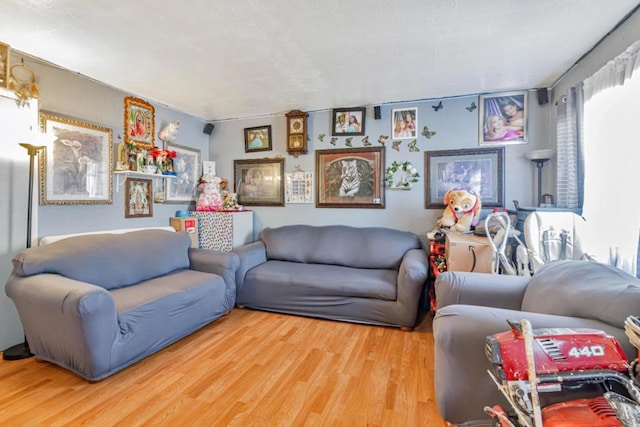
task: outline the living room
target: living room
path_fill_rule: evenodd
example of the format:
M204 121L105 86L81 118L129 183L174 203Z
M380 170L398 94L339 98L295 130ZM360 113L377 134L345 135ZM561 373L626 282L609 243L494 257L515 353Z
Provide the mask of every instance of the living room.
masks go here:
M180 124L176 143L199 151L202 160L215 161L216 175L228 180L230 187L234 188L235 160L271 158L285 158L285 172L293 172L297 167L308 172L316 172L316 154L317 150L348 149L347 138L339 136L332 142L332 109L364 107L365 131L348 142L356 148L363 147L363 137L368 137L372 147L384 147L386 167L395 161L408 161L416 168L419 178L409 191L383 191L383 205L371 208L351 208L317 207L315 203L286 204L282 206L252 206L254 238L263 229L295 224L326 225L338 224L359 227L389 227L422 235L433 229L444 207L426 209L425 188L430 173L425 167L425 153L449 150L471 150L479 148L480 96L516 92L527 95L527 143L504 145L504 186L499 205L513 210L513 199L523 206L536 206L538 192L556 195L557 165L555 157L544 164L542 179L542 189L538 188L536 167L524 154L541 149L556 149L556 103L561 102L570 87L590 76L640 38L640 14L635 11L633 2L616 2L617 14L600 34L591 34L591 40L574 60L566 60L563 68L549 71L555 77L544 87L515 85L488 92L477 88L461 93L433 93L415 89L409 97L401 95L394 99L368 98L307 108L302 98L311 97L314 91L328 92L332 89L320 85L309 93L300 89L300 104L290 103L290 107L258 113L251 111L252 99L243 100L249 112L220 116L191 113L188 98L175 105L166 104L132 86L125 91L117 85L92 76L88 77L79 69L49 61L42 53L21 48L22 40L0 29L0 41L11 45L11 64L19 64L22 60L33 70L40 93L28 106L17 108L13 99L2 106L3 126L6 108L13 107L16 112L27 114L37 130L39 111L112 129L114 152L120 135L124 135L123 120L126 98L132 96L146 99L154 107L156 134L169 123L179 120ZM111 203L81 204L38 204L39 186L34 189L35 202L32 223L32 237L36 240L45 236L115 229L165 226L178 210L188 210L190 203L153 203L153 217L125 218L125 197L123 189L114 177ZM24 247L26 227L28 155L17 143L27 141L37 144L36 132L23 128L17 130L0 159L3 164L2 194L0 198L6 213L0 236L5 245L0 257L0 280L3 284L11 273L13 255ZM6 348L23 340L23 328L13 303L3 292L0 296L0 348ZM308 154L288 155L286 141L287 129L286 112L298 109L307 111ZM409 110L417 112L416 152L410 150L411 139L402 140L395 148L392 133L394 110ZM250 153L245 148L245 129L270 125L272 150ZM140 62L120 65L124 74L129 68L145 69L149 76L160 71L146 69L143 59L153 51L172 55L155 45L140 55ZM385 61L379 66L389 70L389 86L397 85L402 77L392 72L394 64ZM102 57L99 47L88 47L86 57L102 61L116 61L111 57ZM322 80L315 75L301 76L298 81L310 86ZM548 89L548 102L540 102L537 89ZM188 80L200 72L196 70L186 69L183 79ZM609 7L592 5L592 21L598 21L598 8ZM202 131L208 123L215 125L210 135ZM467 63L468 75L473 75L473 63ZM379 142L381 136L389 136L384 145ZM213 92L209 97L215 100L221 95ZM167 91L180 91L180 88L163 88ZM3 97L11 96L10 91L3 91ZM215 328L206 331L215 335ZM357 69L356 75L367 71Z

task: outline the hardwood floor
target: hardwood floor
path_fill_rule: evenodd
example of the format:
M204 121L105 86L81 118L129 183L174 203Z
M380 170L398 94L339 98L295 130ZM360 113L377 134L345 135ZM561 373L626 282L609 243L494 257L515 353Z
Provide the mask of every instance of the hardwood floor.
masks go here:
M435 405L433 386L433 341L430 316L426 315L412 333L393 328L377 327L276 314L236 308L228 315L167 348L100 382L91 384L65 369L32 358L20 361L0 361L0 421L3 425L18 426L55 425L128 426L132 425L211 426L443 426Z

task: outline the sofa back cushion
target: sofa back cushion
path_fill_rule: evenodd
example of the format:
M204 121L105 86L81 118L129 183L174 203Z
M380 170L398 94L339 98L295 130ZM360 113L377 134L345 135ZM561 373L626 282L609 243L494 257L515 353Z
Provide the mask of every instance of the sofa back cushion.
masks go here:
M44 246L25 249L16 255L13 260L14 272L20 276L28 276L45 273L58 274L76 280L100 286L106 289L113 289L131 285L181 269L189 268L190 264L188 253L191 242L189 234L160 230L143 230L122 234L97 234L72 237Z
M640 310L640 280L619 269L600 263L588 261L568 261L556 261L546 264L533 275L527 287L523 298L522 307L523 311L583 318L598 320L619 328L623 328L625 319L630 315L638 315Z
M405 253L409 250L422 247L417 234L386 228L375 227L361 228L339 225L321 226L293 225L276 228L266 228L261 231L259 238L265 243L267 259L306 263L329 264L360 268L397 269L400 264Z

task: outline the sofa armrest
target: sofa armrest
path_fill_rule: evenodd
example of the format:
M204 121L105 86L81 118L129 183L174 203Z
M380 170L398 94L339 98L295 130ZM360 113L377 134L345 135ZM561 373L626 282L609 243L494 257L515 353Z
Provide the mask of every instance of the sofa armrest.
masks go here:
M240 264L236 274L236 286L239 290L243 285L246 274L249 270L267 261L266 252L266 247L262 241L258 240L258 241L244 245L234 249L233 252L239 256Z
M203 272L217 274L223 278L228 289L232 287L234 300L235 300L236 276L236 271L240 265L240 261L238 255L232 252L221 252L207 249L189 248L189 256L191 269Z
M461 304L520 310L525 290L531 278L527 276L516 276L469 272L458 272L448 271L440 274L437 278L434 285L437 309L454 304Z
M90 378L94 375L93 368L97 372L107 372L110 368L112 346L120 333L114 300L109 292L103 288L55 274L39 274L22 278L12 273L7 282L5 292L13 301L17 309L32 352L41 359L52 361L64 360L67 367L71 366L84 377Z
M397 283L397 300L402 306L403 313L406 313L406 318L401 326L409 327L413 327L416 321L421 294L428 277L428 258L425 250L421 249L411 249L405 254L399 267Z

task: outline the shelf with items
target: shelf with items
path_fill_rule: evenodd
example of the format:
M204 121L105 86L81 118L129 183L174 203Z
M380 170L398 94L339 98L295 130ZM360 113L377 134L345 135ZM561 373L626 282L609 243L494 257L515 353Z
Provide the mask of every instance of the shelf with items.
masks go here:
M153 179L155 183L159 183L166 179L174 179L176 175L168 175L157 173L148 173L126 170L121 171L114 171L113 173L116 178L116 192L119 192L119 187L123 185L125 180L129 177L140 178L149 178Z

